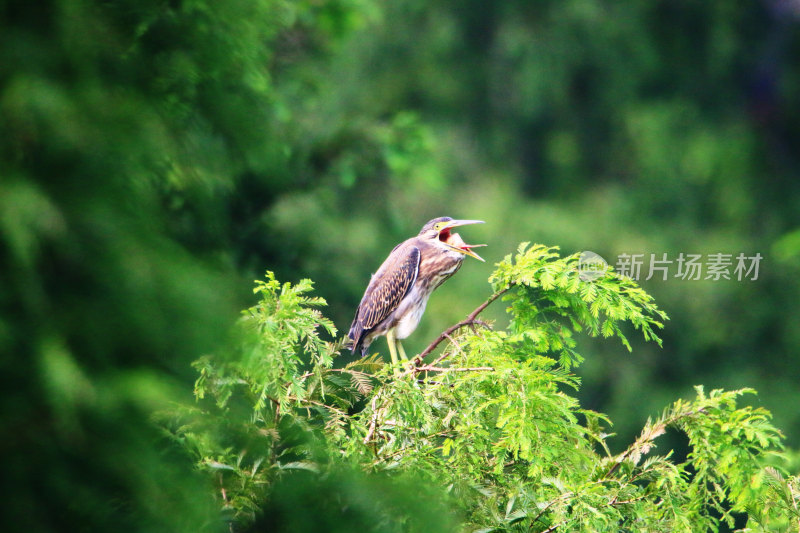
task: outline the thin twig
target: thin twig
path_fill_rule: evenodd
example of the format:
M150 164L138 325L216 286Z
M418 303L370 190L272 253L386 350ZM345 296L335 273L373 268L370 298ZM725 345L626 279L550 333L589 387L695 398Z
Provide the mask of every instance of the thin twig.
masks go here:
M573 496L573 493L569 492L560 495L549 502L547 504L531 522L532 524L537 522L545 513L547 511L554 505L558 502L566 499Z
M422 367L415 367L414 371L418 373L429 371L442 372L458 372L481 371L494 371L494 367L439 367L431 365L426 365Z
M324 371L327 372L333 372L348 373L359 372L353 370L350 368L325 368ZM316 374L315 370L301 375L301 376L297 379L301 381ZM288 382L284 385L288 387L292 382Z
M640 497L634 498L627 500L614 500L608 503L612 506L630 504L645 499L645 495Z
M459 352L463 351L459 343L448 334L444 333L442 334L456 347ZM439 356L431 365L436 365L439 363L449 355L447 351L443 351L442 355Z
M376 404L377 396L372 398L371 406L373 411L373 415L371 419L369 428L368 432L363 441L365 445L369 443L375 433L378 415L378 411L376 408Z
M471 325L473 326L473 331L475 331L475 325L479 325L485 328L490 330L492 329L490 325L486 322L480 319L477 318L472 321Z

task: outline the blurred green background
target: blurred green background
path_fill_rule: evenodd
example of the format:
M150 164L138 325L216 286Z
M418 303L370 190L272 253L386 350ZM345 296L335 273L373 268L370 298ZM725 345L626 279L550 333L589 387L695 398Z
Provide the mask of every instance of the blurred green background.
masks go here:
M32 3L11 0L0 4L0 359L3 480L17 526L28 531L54 530L66 522L97 529L190 531L213 511L202 481L187 483L189 458L165 455L149 417L169 402L188 400L194 375L188 363L224 343L238 310L252 304L251 284L269 268L283 281L311 277L341 332L345 333L369 277L392 248L436 215L487 221L460 231L467 242L485 243L486 264L470 261L432 297L421 325L405 346L416 351L487 298L492 265L525 240L560 246L565 254L590 249L615 264L619 254L762 254L756 281L642 280L642 285L670 316L662 348L635 344L632 355L613 342L580 339L583 404L610 414L621 449L651 416L696 384L724 388L754 387L795 449L800 441L800 73L800 3L792 0L629 1L570 0L529 2L323 0L109 1L54 0ZM497 303L486 316L503 322L505 312Z

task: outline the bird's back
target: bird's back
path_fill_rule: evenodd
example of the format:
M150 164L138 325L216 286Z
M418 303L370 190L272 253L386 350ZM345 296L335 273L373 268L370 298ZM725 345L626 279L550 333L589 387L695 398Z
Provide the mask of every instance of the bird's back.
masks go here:
M392 313L397 307L416 281L419 270L421 254L417 238L411 238L396 246L372 278L363 296L348 334L352 342L352 350L355 354L360 348L364 353L369 345L366 338L371 333L382 334L381 328L382 324Z

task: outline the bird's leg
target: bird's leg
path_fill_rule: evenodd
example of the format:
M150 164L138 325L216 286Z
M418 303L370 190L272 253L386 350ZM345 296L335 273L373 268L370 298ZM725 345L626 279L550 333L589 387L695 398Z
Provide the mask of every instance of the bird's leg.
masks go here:
M404 362L408 360L403 346L399 339L398 338L396 342L400 357L400 360Z
M386 332L386 337L393 365L395 365L395 373L399 372L396 367L398 363L396 344L396 339L394 330L393 328Z

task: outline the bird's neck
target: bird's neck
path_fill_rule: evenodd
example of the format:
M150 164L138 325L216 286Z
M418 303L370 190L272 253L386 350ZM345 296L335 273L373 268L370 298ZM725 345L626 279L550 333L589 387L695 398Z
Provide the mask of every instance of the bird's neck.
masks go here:
M445 264L438 265L435 269L436 273L429 278L429 285L428 289L431 291L436 289L450 277L457 272L463 261L463 256L457 253L453 255L448 255L438 258L436 262L441 261Z

